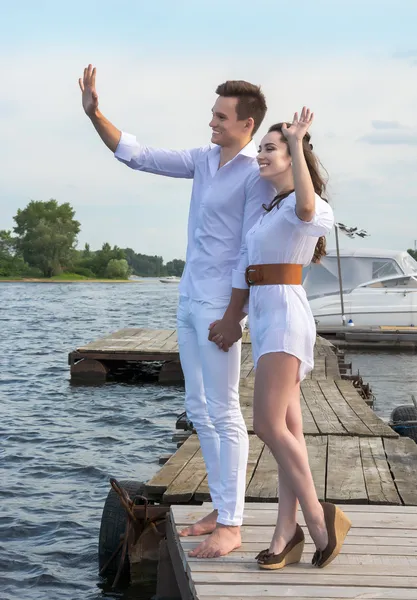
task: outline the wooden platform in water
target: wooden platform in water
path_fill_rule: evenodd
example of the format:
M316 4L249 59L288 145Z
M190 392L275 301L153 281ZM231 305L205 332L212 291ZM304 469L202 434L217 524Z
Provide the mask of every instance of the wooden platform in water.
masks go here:
M417 327L389 326L372 327L352 326L347 326L331 327L319 325L317 328L318 334L329 340L337 347L342 349L389 350L404 350L415 351L417 348Z
M211 510L211 505L199 507L183 506L171 506L167 529L167 543L182 600L227 600L268 598L272 599L289 598L293 600L311 600L370 599L413 600L417 599L417 507L387 506L341 505L351 520L352 527L347 537L341 553L328 567L321 569L312 568L311 561L315 549L300 511L298 521L305 531L306 541L302 562L288 566L279 571L260 571L254 558L259 551L267 547L272 536L278 508L270 504L250 504L245 507L244 524L242 530L242 546L227 556L215 559L197 559L188 557L188 552L205 538L180 538L177 530L196 521Z
M141 363L163 363L159 375L159 381L164 383L184 381L179 358L177 335L175 330L155 330L139 328L125 328L81 347L69 353L69 363L71 370L71 378L81 380L103 380L122 364L133 365ZM318 343L316 347L316 365L315 372L317 378L322 378L340 376L337 357L331 345L322 338L318 338ZM242 361L242 378L250 375L253 370L253 365L249 331L245 330L243 334Z

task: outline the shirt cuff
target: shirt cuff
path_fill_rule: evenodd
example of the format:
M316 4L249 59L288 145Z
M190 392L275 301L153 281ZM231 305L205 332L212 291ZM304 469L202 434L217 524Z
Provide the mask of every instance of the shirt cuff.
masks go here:
M238 289L249 289L249 287L246 282L245 275L245 273L234 269L232 272L232 287Z
M128 133L122 132L120 140L118 145L114 154L117 159L128 161L132 159L134 153L138 146L138 143L135 136Z

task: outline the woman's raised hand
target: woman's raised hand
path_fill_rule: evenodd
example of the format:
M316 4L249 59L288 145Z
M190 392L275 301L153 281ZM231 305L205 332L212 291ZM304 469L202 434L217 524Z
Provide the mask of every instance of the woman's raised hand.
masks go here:
M300 117L298 116L298 112L295 113L292 124L288 128L285 122L282 126L282 133L286 139L290 142L294 140L298 141L303 139L306 133L313 122L314 114L309 108L303 107Z

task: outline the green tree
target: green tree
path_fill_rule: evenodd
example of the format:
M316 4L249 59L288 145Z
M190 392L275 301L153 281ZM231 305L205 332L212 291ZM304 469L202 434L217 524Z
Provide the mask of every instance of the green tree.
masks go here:
M408 249L407 251L416 261L417 259L417 250Z
M164 265L162 256L151 256L134 252L130 247L124 250L128 262L134 274L142 276L160 276L166 274L166 269Z
M1 230L0 233L0 276L7 277L23 275L22 274L27 270L28 266L22 257L16 250L17 239L13 237L11 231Z
M75 212L69 203L58 204L56 200L52 199L46 202L40 201L31 201L25 209L19 210L14 218L16 225L13 230L18 236L16 245L26 262L31 266L39 268L46 277L50 277L61 272L73 259L76 237L80 230L80 223L74 219Z
M97 251L92 254L90 263L88 263L88 259L85 259L84 266L91 269L98 277L106 277L108 263L112 260L121 260L126 259L125 252L121 249L116 246L115 245L112 249L109 243L104 243L101 250Z
M173 276L181 277L185 266L185 261L184 261L180 259L173 259L173 260L166 263L166 268L168 276L169 275L175 275Z
M127 279L130 274L130 268L126 259L111 259L108 264L106 270L106 277L113 279Z

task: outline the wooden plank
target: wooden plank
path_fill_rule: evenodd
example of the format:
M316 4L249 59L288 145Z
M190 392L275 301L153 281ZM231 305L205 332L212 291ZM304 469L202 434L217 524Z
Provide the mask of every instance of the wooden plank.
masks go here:
M388 551L394 552L393 546L401 547L401 552L407 552L411 555L415 555L416 537L398 537L386 536L384 530L379 530L381 535L365 535L361 533L362 529L358 529L352 528L345 541L345 546L356 546L363 549L364 546L386 546ZM265 544L267 540L272 539L275 527L258 526L254 525L252 526L244 526L241 528L242 542L248 545L254 543ZM305 527L305 532L307 548L311 547L314 552L312 539L310 537ZM205 539L205 536L196 536L188 542L199 543ZM181 529L182 525L177 527ZM397 535L401 534L400 530ZM355 535L351 534L355 531Z
M314 368L312 372L312 379L316 380L321 379L325 379L326 377L325 358L316 356L314 359Z
M119 350L115 349L111 351L92 351L74 352L73 356L75 360L82 358L97 359L95 360L138 361L138 362L145 361L153 362L156 361L170 361L178 359L178 354L171 352L165 353L161 351L156 351L147 353L146 351L134 350L136 351L129 350L125 351L121 349Z
M247 467L246 481L248 487L260 458L264 445L262 441L255 435L249 435L249 451ZM207 475L199 486L195 493L194 498L195 502L205 502L209 500L210 496L207 477Z
M336 503L343 510L352 514L357 513L369 514L374 515L375 513L382 514L395 515L393 514L399 515L404 514L417 515L417 506L391 505L386 504L377 506L370 504L352 504ZM252 502L248 507L251 512L258 510L264 512L267 507L264 502ZM211 507L210 503L204 503L204 509L208 511ZM187 513L189 509L187 506Z
M417 588L417 577L410 574L406 576L397 576L394 583L391 575L382 572L372 575L350 573L346 574L335 574L325 570L317 570L312 577L311 570L303 572L299 569L282 569L277 583L277 574L272 571L260 572L260 570L249 572L240 571L218 572L213 571L209 572L199 571L193 572L194 585L216 583L231 585L244 584L255 585L259 584L271 586L279 584L279 586L292 585L329 586L362 587L373 587L392 588L394 584L396 588Z
M209 488L207 475L206 475L200 484L195 492L194 496L194 500L197 502L206 502L210 501L211 497Z
M246 491L249 486L258 465L264 449L264 443L255 435L249 435L249 451L247 468L246 475ZM246 497L248 501L248 497L246 496Z
M383 443L381 438L367 438L360 438L359 442L362 461L362 465L368 497L370 502L378 504L384 503L393 504L402 504L394 483L386 457Z
M396 438L399 436L393 430L380 419L372 409L368 407L357 391L350 382L343 380L335 380L336 385L351 408L373 433L385 437L391 437Z
M341 394L340 391L334 383L334 381L328 380L318 382L318 384L327 401L330 405L345 429L352 435L369 436L373 435L373 433L349 405Z
M303 426L303 430L304 434L308 434L317 435L319 434L319 430L316 424L313 416L304 398L303 394L301 394L300 401L302 414Z
M271 502L277 501L278 495L278 467L276 462L268 447L264 446L262 453L251 480L246 491L246 497L248 501L255 500L253 501L259 500L267 502Z
M133 337L148 330L143 329L139 329L125 328L109 334L99 339L88 344L78 348L78 351L85 351L98 349L104 346L108 343L114 340L122 339L128 337Z
M163 502L169 503L190 502L195 492L205 477L206 475L206 470L201 448L199 449L175 478L169 485L163 495Z
M177 333L174 329L171 336L162 344L161 349L161 350L166 351L172 350L173 351L179 352L178 341Z
M405 504L412 505L417 505L417 446L415 442L409 438L403 437L395 440L385 438L383 441L384 447L389 465L394 478L395 485L402 500Z
M176 530L176 529L172 522L172 515L168 513L166 524L166 533L167 545L173 568L175 574L176 582L181 594L181 600L195 600L194 586L192 580L187 576L186 569L186 563ZM174 593L175 593L175 590L170 590Z
M173 333L173 330L157 330L154 334L148 344L146 349L149 351L159 350L160 352L163 344L170 338Z
M359 438L355 437L329 436L328 441L327 475L326 488L326 500L336 502L368 502L368 497L365 484L360 451Z
M261 584L251 585L244 584L227 586L225 595L224 592L225 586L213 584L198 584L194 587L199 600L203 600L215 597L219 600L225 600L229 598L284 598L301 598L309 600L315 598L322 600L336 600L348 598L357 599L363 598L364 599L369 598L373 600L391 599L396 600L416 600L416 593L415 589L409 588L403 589L399 588L367 587L363 586L347 587L336 586L290 585L292 586L280 585L279 582L266 586Z
M369 554L378 555L391 555L393 552L393 548L386 544L378 545L370 543L364 543L360 545L356 544L347 544L343 546L343 553L357 555ZM268 546L269 540L265 537L262 541L256 541L242 542L238 552L246 553L252 553L255 555ZM414 545L402 546L395 546L396 556L411 557L417 557L417 549ZM186 553L198 545L204 538L187 537L183 539L181 543ZM306 541L304 552L313 554L316 548L314 543Z
M326 366L326 379L338 379L341 377L338 363L338 359L332 350L332 353L327 355L325 360Z
M174 479L178 475L199 449L199 443L197 435L191 435L188 439L176 452L150 481L147 482L146 487L147 494L151 496L162 495Z
M231 572L236 573L260 573L259 568L256 561L243 559L238 561L237 556L235 561L227 560L208 559L202 560L188 560L189 572L193 575L198 572L208 572L215 571L221 573L227 573ZM339 558L333 562L330 571L324 570L334 575L347 575L352 574L352 565L355 564L351 559L357 559L361 555L339 555ZM391 572L386 566L378 561L376 562L368 560L361 565L360 572L364 575L386 575ZM301 563L287 567L284 572L298 573L301 576L307 575L311 578L312 574L317 572L312 570L310 563L304 556ZM409 564L407 560L402 559L402 563L393 565L391 576L393 578L413 575L412 565Z
M331 434L338 434L345 435L347 432L339 421L336 415L328 403L316 381L308 381L306 380L302 382L301 387L302 394L308 407L312 414L319 430L322 435Z
M399 510L392 512L378 511L382 507L378 505L368 506L374 511L358 511L354 506L351 511L349 505L345 505L344 510L353 523L354 528L364 529L390 529L395 531L395 536L399 537L403 535L411 535L415 537L417 530L417 518L415 513L409 512L404 512L401 507L394 507ZM264 503L264 509L252 509L252 504L248 502L245 506L244 517L244 526L275 526L277 514L277 505L270 503ZM175 516L176 522L186 525L202 518L209 510L209 505L205 504L202 506L181 506L175 507ZM297 514L297 520L302 527L305 527L305 520L300 509ZM338 503L338 507L343 505Z
M327 436L313 436L309 435L305 437L309 460L309 463L315 486L317 495L320 500L325 500L326 482L326 470L327 450L328 440Z

